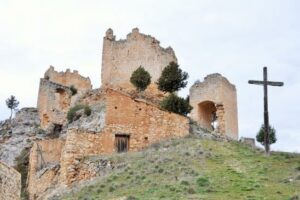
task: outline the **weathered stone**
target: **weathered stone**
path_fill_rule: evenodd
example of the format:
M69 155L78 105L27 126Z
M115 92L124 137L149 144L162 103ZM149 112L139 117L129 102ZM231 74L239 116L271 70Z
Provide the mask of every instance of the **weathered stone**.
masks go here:
M21 174L11 167L8 166L1 162L0 163L0 200L18 200L20 199L21 189Z
M193 109L190 115L192 119L199 123L202 127L210 131L213 131L212 121L215 113L217 120L216 119L217 126L214 131L221 134L226 135L234 139L238 140L238 129L237 106L237 101L236 90L235 86L230 83L227 79L219 74L213 74L206 76L203 82L196 82L190 89L190 103Z

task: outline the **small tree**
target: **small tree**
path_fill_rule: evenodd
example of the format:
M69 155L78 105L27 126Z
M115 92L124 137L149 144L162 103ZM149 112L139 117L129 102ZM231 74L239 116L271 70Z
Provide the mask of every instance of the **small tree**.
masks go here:
M174 62L170 62L170 64L164 68L160 77L157 84L158 84L158 89L164 92L169 92L171 93L180 90L180 89L185 87L187 84L188 73L186 72L184 72L180 69L178 64Z
M13 111L18 107L19 103L19 101L17 101L16 97L12 95L6 100L6 104L7 106L11 111L10 120L10 122L13 114Z
M141 66L133 72L131 76L130 81L136 88L139 92L144 91L148 86L151 82L151 77L149 73Z
M265 145L264 137L265 135L264 124L263 124L260 129L256 136L256 140L262 144L263 145ZM276 135L276 131L273 127L269 126L269 143L270 145L276 142L277 140Z
M187 116L186 115L192 110L192 106L189 105L188 99L185 99L181 97L178 97L176 94L172 93L164 99L163 100L160 104L161 108L162 108L171 112L172 112L179 114Z

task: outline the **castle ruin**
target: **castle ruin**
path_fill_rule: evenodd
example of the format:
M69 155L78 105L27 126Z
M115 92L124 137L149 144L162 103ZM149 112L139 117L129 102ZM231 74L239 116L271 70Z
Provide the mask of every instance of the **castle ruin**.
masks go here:
M101 78L102 84L100 88L93 89L89 78L82 77L77 71L56 72L53 66L49 68L41 79L37 106L42 128L54 132L58 132L57 138L36 141L30 151L28 181L28 190L30 199L39 199L47 190L60 184L68 186L73 183L95 177L97 173L92 169L82 165L87 157L91 156L142 150L150 145L165 139L188 136L189 132L191 119L198 123L202 128L233 139L238 139L237 110L236 89L227 79L218 74L208 75L203 82L195 83L190 90L190 103L193 107L190 118L162 110L158 104L164 94L158 90L155 83L160 76L163 69L171 62L178 62L172 47L163 48L155 38L141 33L135 27L125 40L116 40L112 30L108 29L103 40L102 67ZM135 90L130 81L130 75L140 66L144 67L150 74L153 82L143 94L135 95ZM67 119L67 112L75 105L88 105L91 109L90 115L85 114L82 110L75 113L76 119L69 123Z

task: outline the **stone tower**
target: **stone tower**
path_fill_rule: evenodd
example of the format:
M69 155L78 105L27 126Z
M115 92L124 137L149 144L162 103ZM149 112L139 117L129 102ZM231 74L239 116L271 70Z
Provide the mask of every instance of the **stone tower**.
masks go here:
M159 78L164 67L166 67L171 61L177 62L177 59L173 50L171 47L163 48L160 46L160 42L150 35L146 35L139 32L138 28L134 28L131 33L128 34L126 40L116 40L112 29L108 29L105 36L103 40L102 67L101 78L102 82L102 86L109 86L113 88L134 89L130 82L130 78L133 71L137 69L140 66L144 67L150 74L152 78L151 79L152 84L150 85L148 90L153 90L150 92L156 92L156 85L154 84Z
M237 104L237 100L236 89L234 85L229 82L226 78L219 74L211 74L204 78L204 82L196 82L190 89L190 103L193 108L191 114L191 118L199 123L199 125L206 129L211 131L215 131L223 135L228 136L233 139L238 139L238 127Z

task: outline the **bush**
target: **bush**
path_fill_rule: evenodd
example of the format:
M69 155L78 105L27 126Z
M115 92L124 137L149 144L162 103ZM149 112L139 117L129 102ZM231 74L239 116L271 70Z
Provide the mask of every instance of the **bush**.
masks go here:
M73 122L76 112L82 109L84 109L84 114L88 116L92 115L91 114L91 108L87 105L77 105L71 108L70 109L67 114L67 118L69 122L69 123Z
M277 140L276 135L276 131L273 127L269 126L269 143L270 145L276 142ZM264 124L263 124L260 129L256 136L256 140L262 144L263 146L264 144L264 137L265 133L264 128Z
M187 83L188 74L180 69L178 64L174 62L171 62L169 65L164 68L160 77L157 84L158 84L158 89L164 92L169 92L171 93L179 90L182 88L186 87Z
M163 100L160 104L161 108L162 108L171 112L177 113L178 114L187 116L186 115L192 110L192 106L189 105L188 100L183 98L179 97L176 95L172 93L170 95L163 99Z
M148 86L151 82L151 77L149 73L141 66L133 72L131 76L130 81L136 88L139 91L144 91Z
M209 185L209 183L208 179L204 177L201 177L197 179L197 185L200 187L204 187Z
M75 95L77 94L77 89L73 86L75 85L71 85L70 89L73 97Z

